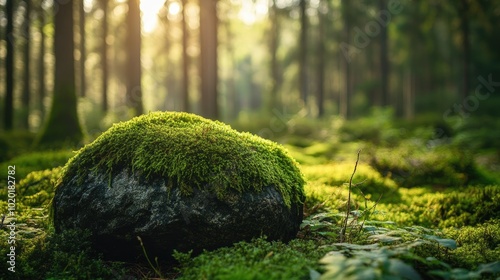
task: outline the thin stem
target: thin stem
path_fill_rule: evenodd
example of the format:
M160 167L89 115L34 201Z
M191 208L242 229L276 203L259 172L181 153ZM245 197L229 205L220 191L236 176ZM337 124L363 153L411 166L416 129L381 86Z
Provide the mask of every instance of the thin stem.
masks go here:
M348 194L348 198L346 210L346 214L344 222L342 228L340 238L341 238L340 242L344 242L345 241L345 237L347 226L349 216L350 212L351 202L351 195L352 183L353 177L357 169L360 154L361 150L358 150L356 163L355 164L354 170L350 178L349 183Z

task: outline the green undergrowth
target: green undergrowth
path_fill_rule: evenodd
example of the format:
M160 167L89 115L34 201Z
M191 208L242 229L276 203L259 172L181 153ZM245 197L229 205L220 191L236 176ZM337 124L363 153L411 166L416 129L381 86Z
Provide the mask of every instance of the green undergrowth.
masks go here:
M287 244L280 242L270 242L265 240L265 238L259 238L249 242L240 242L231 247L222 248L211 252L206 252L199 256L192 258L187 254L177 253L173 255L180 261L180 275L179 279L295 279L306 279L309 275L309 270L319 268L319 263L316 261L327 252L327 248L319 248L313 241L293 240Z
M17 180L25 178L30 172L35 171L49 169L65 165L69 158L70 158L75 154L70 150L57 150L55 151L39 151L27 153L13 158L7 161L0 163L0 170L5 171L0 173L0 186L6 185L7 174L7 170L8 166L16 166L16 172L15 176Z
M342 122L335 120L325 128L327 120L319 126L292 119L289 124L290 140L283 131L279 141L285 144L294 158L302 164L300 169L307 182L304 187L305 197L304 217L297 238L288 243L268 241L263 237L193 256L188 253L174 253L175 262L156 264L150 255L153 266L143 263L122 263L103 261L98 254L89 250L85 232L72 232L56 235L48 219L48 206L53 195L55 183L64 171L60 167L72 153L60 151L61 155L35 154L18 157L3 163L27 168L18 177L18 265L14 279L134 279L184 279L477 279L499 279L500 272L500 183L487 170L496 170L490 166L483 166L477 156L492 158L491 162L498 162L498 152L489 150L493 138L481 139L474 137L474 147L489 148L478 152L465 146L474 128L468 126L453 131L444 124L396 127L389 113L380 111L377 119ZM126 127L127 123L116 124L111 130L115 135L102 136L79 152L88 159L81 169L99 165L112 173L122 162L112 155L120 155L146 175L165 171L162 166L169 163L161 156L173 150L156 142L195 121L198 139L186 140L190 134L186 131L173 143L181 147L194 140L201 144L187 153L200 153L199 149L208 149L217 163L224 165L218 146L228 144L223 136L237 133L222 124L193 119L192 115L182 114L184 120L176 120L176 128L163 132L163 120L152 118L138 126L134 132L146 135L147 141L141 141L121 129ZM360 161L354 177L349 213L345 234L341 240L346 211L349 179L355 164L354 158L358 149L362 149ZM7 227L0 227L0 256L8 254ZM205 166L212 158L195 158L206 168L196 173L189 173L193 177L214 172L213 165ZM106 143L112 139L129 142L137 151L133 152ZM434 139L434 128L445 128L451 139ZM0 279L12 279L5 262L0 262ZM246 159L251 155L245 148L227 159L237 162L239 157ZM7 209L5 187L0 192L0 209ZM289 155L279 146L271 144L277 155ZM255 165L264 173L273 172L271 166ZM189 172L183 166L189 162L178 161L178 172ZM232 180L232 172L226 172L219 180ZM268 141L258 140L257 148L268 147ZM244 140L255 141L250 135L244 134ZM149 174L140 167L152 167ZM3 223L11 222L8 216Z
M424 147L419 143L404 142L405 144L390 148L374 148L367 151L370 155L370 164L383 175L391 178L403 187L427 186L446 187L452 187L463 186L471 184L490 184L495 183L495 179L491 176L487 174L475 163L474 159L470 153L451 147L442 147L430 148Z
M27 131L18 131L6 132L2 131L0 135L0 162L5 161L20 155L21 154L29 152L35 137L35 134Z
M89 173L101 170L110 176L127 167L143 175L147 178L157 176L168 179L168 187L179 187L184 194L192 193L194 187L201 188L212 186L219 197L223 197L228 188L240 191L251 189L259 191L266 186L276 186L281 193L286 204L290 205L291 201L302 201L304 180L296 163L280 145L248 133L241 133L220 122L208 120L192 114L155 112L135 118L129 121L116 124L91 143L82 148L65 166L63 182L76 177L82 184Z
M398 203L381 203L378 208L380 211L376 217L378 220L390 220L396 222L401 225L411 225L416 224L431 227L445 228L450 227L463 227L468 225L472 226L483 223L494 217L500 217L500 186L496 185L492 186L472 186L447 190L439 192L435 191L430 188L415 188L409 189L401 188L399 191L401 199Z

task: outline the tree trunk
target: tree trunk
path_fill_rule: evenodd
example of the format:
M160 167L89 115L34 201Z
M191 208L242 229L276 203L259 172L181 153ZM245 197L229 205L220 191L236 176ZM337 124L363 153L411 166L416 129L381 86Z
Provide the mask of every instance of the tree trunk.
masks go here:
M218 119L217 84L218 80L217 69L217 33L218 22L216 5L217 7L217 0L199 0L200 6L200 47L201 51L200 56L201 94L201 112L203 116L212 119Z
M350 63L346 56L343 60L344 82L344 87L343 91L340 95L340 99L339 103L340 107L339 109L340 115L346 119L350 117L350 111L349 109L350 105L351 87L350 78L351 80L350 73ZM344 34L344 42L350 42L350 33L349 35L350 29L350 11L348 1L350 0L342 0L342 12L344 24L343 32Z
M9 131L13 129L13 101L14 79L14 47L13 22L13 16L14 10L13 4L14 0L7 0L5 6L5 12L7 21L6 28L6 55L5 59L6 73L6 91L4 107L4 126L5 130Z
M40 32L40 41L39 56L38 73L39 89L38 87L39 95L39 104L41 115L42 120L45 115L45 102L44 102L46 94L45 73L45 51L46 53L45 44L45 37L44 28L46 23L45 20L45 11L40 4L39 10Z
M187 25L186 16L187 18L186 12L186 8L187 0L182 0L182 23L181 21L183 35L182 36L182 63L183 63L182 67L183 72L182 83L182 87L183 111L188 112L190 111L189 86L189 58L187 50L188 48L188 39L189 35Z
M31 89L31 81L30 68L31 63L30 59L31 41L30 34L31 36L31 0L25 0L25 17L23 25L24 51L23 49L24 75L22 96L21 100L22 106L21 110L22 114L22 118L21 123L23 128L29 130L30 97Z
M280 24L279 20L278 9L276 5L276 0L273 0L273 4L269 13L271 25L271 29L269 41L270 43L269 48L270 46L271 63L270 67L271 73L271 89L270 96L268 112L272 112L273 109L277 109L278 103L278 95L281 84L280 82L281 80L278 63L277 52L279 47L280 39Z
M102 79L102 87L101 104L103 112L107 112L109 108L108 99L108 75L109 71L108 66L108 46L107 42L108 32L108 10L109 0L101 0L100 2L103 13L102 22L102 28L101 57Z
M54 4L54 49L55 61L54 90L51 110L45 126L37 140L37 145L45 147L56 147L62 145L76 145L81 144L83 136L82 130L78 119L77 108L77 100L75 80L74 42L73 19L73 1L70 1L64 4Z
M404 115L407 120L412 120L414 117L415 112L414 111L414 91L413 86L414 82L413 79L412 68L408 67L405 72L404 83L403 82L404 88Z
M300 79L299 77L300 89L300 96L303 103L307 109L308 86L307 67L307 41L308 23L306 9L306 0L300 0L299 4L300 8L300 12L301 30L300 36L299 65L299 71Z
M470 65L470 52L469 29L469 18L468 13L469 5L467 0L461 0L459 4L460 24L462 35L463 57L463 85L461 97L464 100L468 95L470 87L470 77L469 73Z
M318 79L317 96L317 100L318 118L322 118L324 115L324 96L325 86L324 88L325 82L325 65L326 61L325 50L325 42L326 38L325 33L325 16L320 9L318 12L319 21L318 26L318 40L317 59L318 57L317 65L318 69L317 70ZM322 4L320 0L320 6Z
M226 107L228 120L236 120L240 111L238 93L236 89L235 76L236 63L235 54L235 48L233 40L235 34L232 32L231 23L229 20L225 20L226 41L227 55L229 62L228 68L230 69L228 76L226 80L227 96L227 102Z
M387 25L382 24L381 28L380 39L380 72L381 86L380 90L381 92L380 97L379 106L390 106L389 98L388 79L389 73L388 50L388 40ZM379 10L384 11L387 6L385 0L379 0Z
M79 49L80 53L80 90L80 96L85 97L86 95L86 78L85 73L86 51L86 46L85 23L85 18L84 1L82 0L78 0L79 16L79 25L80 45Z
M139 0L128 0L127 30L127 62L126 77L127 89L126 100L128 107L132 109L135 115L139 115L143 113L143 111L141 81L141 20L140 15Z

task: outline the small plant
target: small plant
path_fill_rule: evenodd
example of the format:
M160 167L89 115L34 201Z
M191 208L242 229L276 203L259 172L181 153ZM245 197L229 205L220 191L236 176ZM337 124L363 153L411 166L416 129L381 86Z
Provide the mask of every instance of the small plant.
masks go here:
M164 277L160 269L160 267L158 263L158 259L159 258L155 257L155 262L156 266L153 265L147 253L142 240L138 235L137 238L139 242L142 249L144 255L149 265L153 270L157 276L161 279L165 278Z
M358 188L364 201L364 210L357 209L353 211L351 209L351 195L354 187L357 187L364 182L362 182L355 184L351 183L356 172L359 161L359 158L361 150L359 150L357 154L357 158L354 169L349 181L348 186L348 198L346 208L345 216L343 220L339 237L341 243L346 241L349 237L347 230L350 225L351 227L351 233L357 229L354 234L351 238L358 236L361 232L367 219L375 212L376 207L382 196L381 194L372 207L368 207L368 197ZM349 221L350 215L352 217L350 223ZM357 223L360 219L361 217L361 222Z

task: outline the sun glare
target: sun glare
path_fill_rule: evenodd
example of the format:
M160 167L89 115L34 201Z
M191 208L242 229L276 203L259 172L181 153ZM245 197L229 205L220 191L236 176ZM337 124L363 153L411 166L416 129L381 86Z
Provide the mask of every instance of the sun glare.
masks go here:
M268 8L268 4L266 0L259 0L255 1L241 1L241 8L239 13L238 16L245 24L250 25L254 24L257 21L263 18L267 13Z
M160 10L163 6L165 2L165 0L141 0L140 3L140 8L142 12L142 28L145 33L149 33L151 32L156 28L158 19L158 14Z

